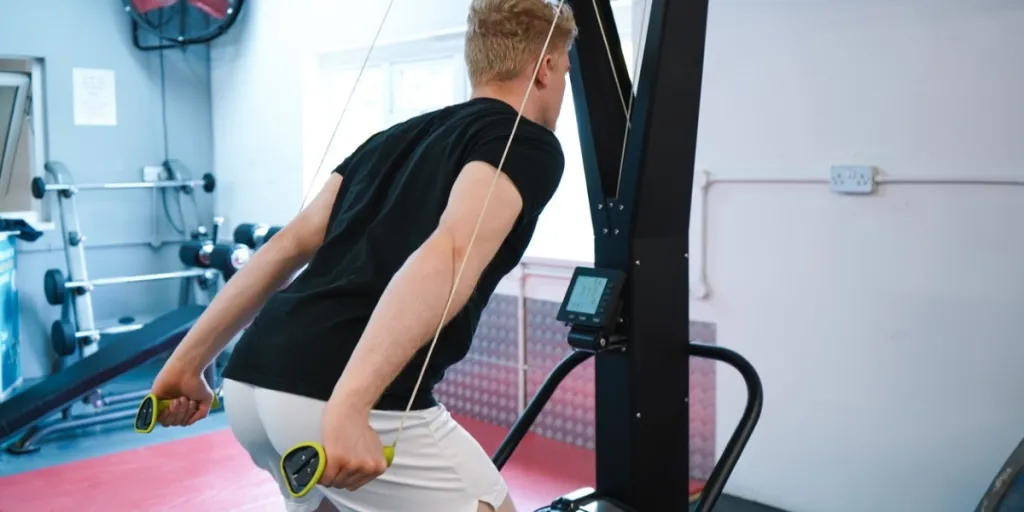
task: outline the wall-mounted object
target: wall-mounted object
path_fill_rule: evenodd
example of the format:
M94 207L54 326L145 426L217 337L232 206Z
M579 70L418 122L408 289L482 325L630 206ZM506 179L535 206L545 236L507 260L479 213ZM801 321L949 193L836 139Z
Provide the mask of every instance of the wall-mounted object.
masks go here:
M126 13L130 14L132 25L132 43L138 49L144 51L162 50L207 43L226 33L233 26L241 11L244 0L123 0Z

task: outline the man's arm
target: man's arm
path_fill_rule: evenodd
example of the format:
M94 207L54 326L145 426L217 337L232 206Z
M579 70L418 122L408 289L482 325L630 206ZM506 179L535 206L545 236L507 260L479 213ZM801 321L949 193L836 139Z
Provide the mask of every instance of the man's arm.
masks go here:
M448 202L437 229L409 258L394 276L380 299L346 368L335 388L333 397L344 402L346 410L368 414L380 396L421 347L432 340L436 332L460 267L466 261L465 265L446 318L445 324L467 303L482 273L512 229L522 209L522 197L507 175L500 172L481 221L481 211L497 170L493 165L477 161L465 165L454 184ZM480 224L476 237L470 242L479 220Z
M175 351L168 362L199 371L206 367L237 333L252 320L272 294L284 286L300 268L307 264L323 242L333 205L342 181L342 175L334 173L310 205L267 242L227 284L217 295Z

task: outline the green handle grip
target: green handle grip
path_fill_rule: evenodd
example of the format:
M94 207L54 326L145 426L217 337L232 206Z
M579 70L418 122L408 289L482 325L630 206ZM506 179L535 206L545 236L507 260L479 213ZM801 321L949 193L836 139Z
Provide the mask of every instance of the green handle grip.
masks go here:
M135 418L134 427L135 432L145 434L151 433L157 424L157 420L162 413L167 410L173 400L169 399L160 399L152 394L148 394L141 401ZM215 409L220 408L220 397L215 393L210 409Z
M300 498L308 494L318 483L325 469L327 459L323 446L317 442L305 442L297 445L285 452L280 461L280 470L290 494L296 498ZM382 450L388 468L392 465L395 454L395 445L385 445Z

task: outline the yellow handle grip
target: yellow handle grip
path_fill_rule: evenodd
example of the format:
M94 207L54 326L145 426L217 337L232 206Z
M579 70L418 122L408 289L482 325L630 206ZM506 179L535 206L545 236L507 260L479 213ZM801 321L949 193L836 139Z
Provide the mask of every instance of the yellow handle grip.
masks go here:
M173 400L174 399L157 399L157 414L158 416L168 409ZM219 399L215 394L211 405L211 409L216 409L220 407Z
M285 452L280 461L280 470L290 494L296 498L300 498L308 494L317 484L322 476L326 466L326 454L322 445L317 442L305 442L297 445ZM383 454L388 468L392 465L395 454L395 445L384 445Z
M162 413L167 410L173 400L169 399L159 399L153 394L147 394L141 401L135 417L134 428L135 432L145 434L151 433L157 424L157 420ZM219 396L215 394L211 405L211 409L215 409L220 408L220 401Z

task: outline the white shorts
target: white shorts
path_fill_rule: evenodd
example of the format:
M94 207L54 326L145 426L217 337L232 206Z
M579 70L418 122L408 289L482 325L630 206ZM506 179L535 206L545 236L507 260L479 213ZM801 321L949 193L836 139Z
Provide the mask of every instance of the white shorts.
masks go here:
M237 440L250 455L256 465L270 473L278 484L289 512L313 512L325 498L342 512L477 512L480 501L497 510L508 495L506 483L486 453L473 437L457 423L443 406L409 413L392 466L381 476L354 492L320 486L302 498L295 499L288 493L279 471L281 453L302 441L321 441L321 417L325 402L296 395L261 388L226 379L223 386L224 406L230 427ZM370 425L381 437L383 443L390 444L394 439L403 412L371 411Z

